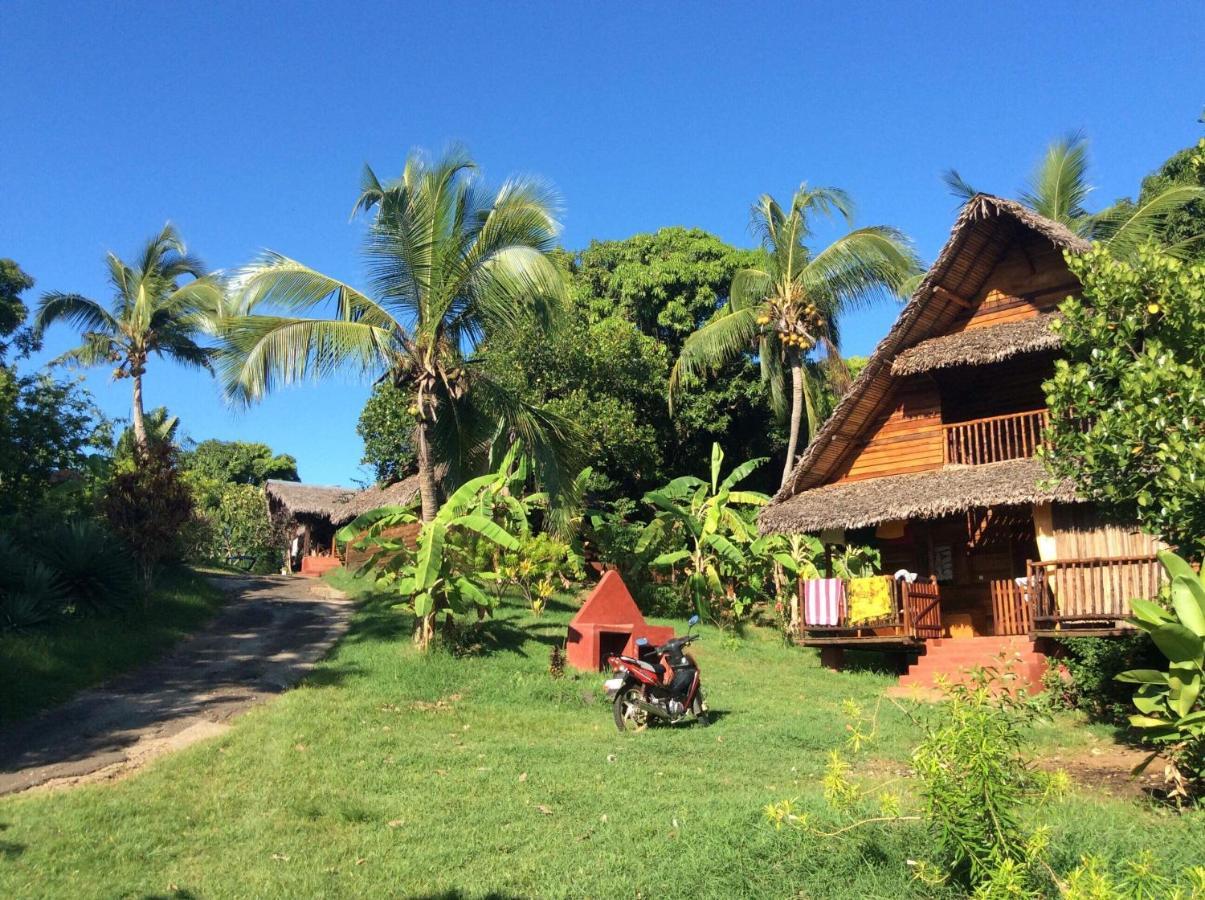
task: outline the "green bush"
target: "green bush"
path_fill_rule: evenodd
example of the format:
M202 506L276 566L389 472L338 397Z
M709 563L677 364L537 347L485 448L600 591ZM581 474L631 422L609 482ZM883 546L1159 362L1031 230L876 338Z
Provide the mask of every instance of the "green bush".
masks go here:
M1161 658L1157 650L1144 635L1134 634L1120 637L1104 638L1085 637L1060 639L1058 643L1066 653L1058 661L1066 670L1068 678L1047 686L1061 692L1061 704L1082 710L1094 719L1111 723L1124 723L1130 713L1132 689L1115 681L1116 675L1131 669L1153 667Z
M0 628L18 630L40 625L58 616L61 612L63 604L63 590L53 571L43 563L35 560L21 559L17 568L6 568L3 581L0 585ZM0 561L9 562L3 558L12 552L9 544L0 555Z
M132 563L125 549L100 523L89 520L75 520L56 527L38 538L41 560L56 574L57 579L74 610L81 613L104 614L119 611L128 607L139 594L139 587Z

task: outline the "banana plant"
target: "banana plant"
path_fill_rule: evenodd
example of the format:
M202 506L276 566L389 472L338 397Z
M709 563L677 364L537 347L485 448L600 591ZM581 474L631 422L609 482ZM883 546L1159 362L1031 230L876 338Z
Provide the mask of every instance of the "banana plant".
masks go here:
M1205 705L1202 701L1202 683L1205 676L1205 580L1183 559L1170 551L1161 551L1159 558L1170 579L1170 611L1149 600L1131 600L1132 617L1127 621L1148 633L1158 649L1169 661L1168 670L1131 670L1116 676L1118 681L1139 685L1132 701L1139 712L1129 718L1131 725L1159 744L1175 766L1192 769L1191 777L1205 776ZM1158 754L1152 754L1135 772L1143 770ZM1175 777L1176 783L1182 783L1182 777Z
M734 468L724 480L720 478L724 455L719 443L714 443L712 453L710 482L691 476L676 478L660 489L648 492L643 499L655 509L654 518L644 529L636 546L637 553L644 553L655 547L677 542L679 548L660 553L649 565L676 571L681 567L685 575L685 586L700 616L712 616L711 603L731 595L734 613L739 617L752 600L731 577L747 570L750 564L749 546L758 535L751 511L769 502L769 496L758 492L737 490L735 486L767 460L763 458L752 459Z
M455 490L439 508L432 519L422 524L414 551L410 551L402 541L384 535L390 528L419 520L411 508L386 507L362 515L339 531L337 538L361 547L375 545L376 549L364 567L378 571L378 583L397 592L417 618L415 641L424 651L430 644L437 615L464 614L475 610L483 616L495 606L498 598L482 588L498 576L481 545L512 551L519 547L519 539L506 528L527 534L526 507L510 490L520 480L516 470L522 466L521 450L516 446L508 452L496 472L471 479Z

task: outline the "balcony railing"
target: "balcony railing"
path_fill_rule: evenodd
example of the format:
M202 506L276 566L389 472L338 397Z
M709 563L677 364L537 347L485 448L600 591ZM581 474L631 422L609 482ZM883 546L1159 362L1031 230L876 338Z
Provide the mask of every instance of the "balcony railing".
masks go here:
M1042 409L1020 413L997 416L943 425L944 439L944 463L949 464L978 465L1032 457L1042 442L1048 419L1047 410Z
M1090 626L1095 623L1105 623L1109 627L1120 627L1130 612L1130 601L1134 599L1155 599L1167 578L1165 571L1155 555L1057 560L1028 562L1028 594L1033 608L1033 630L1040 631L1070 626Z
M841 636L883 641L893 638L907 642L941 637L942 632L939 585L933 580L925 581L918 580L914 583L891 581L891 613L881 619L851 623L846 613L838 624L818 626L802 622L801 627L804 637L819 638Z

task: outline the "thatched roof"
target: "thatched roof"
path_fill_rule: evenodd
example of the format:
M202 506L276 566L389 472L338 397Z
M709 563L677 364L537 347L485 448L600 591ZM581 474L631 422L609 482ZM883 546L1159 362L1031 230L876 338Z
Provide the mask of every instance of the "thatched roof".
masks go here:
M1038 459L1021 459L977 466L950 466L929 472L906 474L831 484L801 492L788 499L763 508L759 516L760 530L764 533L815 532L829 528L852 529L895 520L936 518L980 507L1077 500L1070 482L1051 483L1051 479Z
M281 506L288 516L311 515L327 518L335 525L341 525L366 512L385 506L397 505L404 506L411 502L419 492L419 476L412 476L384 488L372 487L361 490L337 486L308 485L295 482L269 480L265 486L266 493Z
M904 310L799 461L784 487L774 496L774 503L780 503L798 492L825 483L861 436L862 425L881 408L893 385L892 362L900 352L949 326L964 309L951 297L972 297L979 291L1020 230L1034 231L1060 249L1083 252L1091 245L1063 226L1039 215L1016 202L980 193L964 205L946 244Z
M891 371L893 375L904 376L962 365L977 365L998 362L1023 354L1057 349L1061 344L1060 336L1049 327L1056 314L1044 314L1035 317L988 327L976 328L924 340L899 354L892 362Z

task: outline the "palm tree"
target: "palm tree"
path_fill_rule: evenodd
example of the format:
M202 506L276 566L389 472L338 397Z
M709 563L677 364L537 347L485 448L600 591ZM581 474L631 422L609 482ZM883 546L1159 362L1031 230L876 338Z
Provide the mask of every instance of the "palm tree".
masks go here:
M1192 185L1173 185L1138 203L1121 201L1093 214L1087 209L1086 201L1093 188L1088 181L1088 147L1086 138L1080 133L1073 133L1051 143L1017 199L1023 204L1039 214L1062 224L1081 237L1106 244L1115 255L1129 256L1145 243L1160 240L1167 216L1190 202L1205 198L1205 189ZM965 202L979 192L954 169L944 172L943 179L953 194ZM1202 236L1197 235L1166 247L1169 252L1186 255Z
M790 422L787 453L782 476L784 485L794 465L804 417L809 438L818 427L816 396L819 386L815 367L807 364L813 350L820 349L831 378L839 383L848 378L840 357L839 317L843 312L899 291L904 282L920 268L907 239L895 229L877 226L853 230L815 254L807 245L813 215L838 215L851 225L854 207L846 192L832 188L811 188L804 184L795 193L786 211L770 195L763 195L752 209L752 227L762 240L763 266L740 271L734 276L728 302L708 323L687 338L670 377L670 400L707 370L712 372L743 353L754 351L759 358L763 380L769 385L772 405L777 414L785 415L784 369L791 373Z
M412 154L399 180L384 185L367 166L354 213L372 214L363 249L372 287L372 297L283 255L269 252L234 279L236 306L242 311L224 327L225 348L218 365L230 396L250 403L280 384L342 371L386 378L412 398L408 412L414 417L423 521L430 522L438 511L436 467L445 465L451 482L458 483L479 460L500 420L509 436L525 441L547 486L565 471L571 429L563 422L524 404L485 374L472 352L481 341L535 320L547 329L557 321L566 294L563 278L546 254L553 248L557 229L550 192L532 179L512 179L491 195L477 182L474 163L458 149L435 162ZM336 305L333 318L299 316L331 301ZM267 301L293 315L275 315L256 312Z
M107 254L108 279L114 292L111 311L79 294L48 292L42 297L32 328L39 337L54 323L61 320L79 329L84 342L53 361L88 366L114 363L113 379L131 378L133 391L132 418L136 447L145 451L147 439L143 400L143 379L151 354L166 357L186 365L210 369L212 350L197 343L200 334L212 331L223 304L224 291L219 276L206 273L202 262L188 253L182 240L170 222L146 244L136 265L129 265L112 253Z

